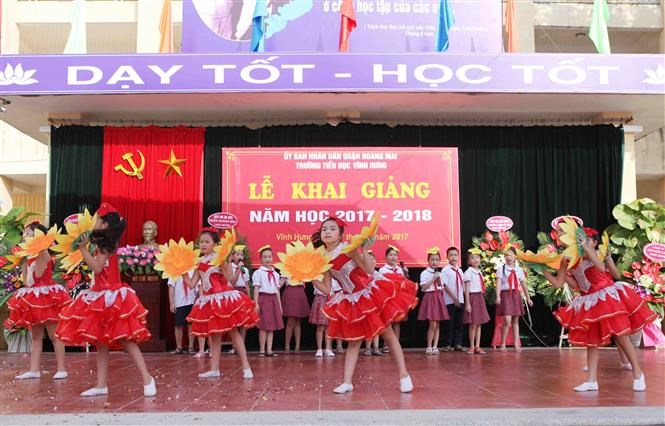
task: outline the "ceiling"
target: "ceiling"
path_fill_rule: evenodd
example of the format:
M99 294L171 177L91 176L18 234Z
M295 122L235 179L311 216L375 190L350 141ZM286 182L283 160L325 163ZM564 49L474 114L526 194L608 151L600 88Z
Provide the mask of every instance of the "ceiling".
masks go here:
M572 120L592 120L601 113L617 113L630 112L635 119L630 124L642 126L644 135L665 126L665 95L563 94L481 94L447 93L253 93L247 94L227 93L221 94L162 94L92 95L9 96L10 104L0 118L30 136L44 143L48 143L48 133L40 133L40 127L49 125L49 117L71 117L85 121L107 120L123 122L128 125L135 121L166 125L180 123L197 125L248 125L252 127L274 124L289 124L334 121L335 117L346 116L360 122L399 124L453 124L457 121L467 124L533 123Z

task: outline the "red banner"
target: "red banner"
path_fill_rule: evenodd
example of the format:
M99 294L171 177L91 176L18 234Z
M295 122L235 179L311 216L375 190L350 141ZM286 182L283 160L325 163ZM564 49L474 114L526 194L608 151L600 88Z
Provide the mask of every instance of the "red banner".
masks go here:
M170 128L147 127L141 128L130 127L126 128L107 127L104 131L104 144L102 182L102 200L111 203L127 219L127 227L121 244L138 244L143 241L142 226L145 221L151 220L157 223L158 229L157 241L163 243L182 237L189 241L197 238L202 216L203 161L204 129L180 127Z
M237 231L247 238L250 248L257 248L267 243L280 252L291 241L307 241L322 221L330 216L339 216L350 224L344 237L349 238L369 223L375 211L382 217L374 250L380 265L384 258L383 254L389 243L400 248L400 259L408 266L426 266L426 250L434 245L444 250L451 245L460 246L458 155L457 148L407 148L373 147L366 148L222 148L222 210L238 217ZM252 249L252 261L258 265L258 255Z

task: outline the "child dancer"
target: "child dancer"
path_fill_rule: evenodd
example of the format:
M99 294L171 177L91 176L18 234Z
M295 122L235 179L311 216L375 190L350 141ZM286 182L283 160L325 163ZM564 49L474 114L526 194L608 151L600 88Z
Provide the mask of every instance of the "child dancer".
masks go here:
M470 344L467 354L486 354L480 347L481 331L482 324L487 323L490 319L485 302L484 295L486 288L482 273L479 268L481 258L479 250L475 249L468 250L467 259L469 267L464 274L465 296L466 303L465 306L464 323L469 325L469 340Z
M503 327L502 327L500 351L506 353L506 340L509 328L512 325L514 343L514 351L521 352L519 340L519 317L524 315L524 308L520 293L520 286L522 287L528 304L532 306L532 302L526 286L526 278L523 271L519 266L515 264L516 254L515 248L511 247L504 252L505 264L497 267L496 276L497 280L496 287L496 315L500 315L504 317Z
M305 287L304 282L293 286L287 280L284 289L283 294L281 298L283 310L283 316L287 318L287 322L285 332L285 353L290 353L290 342L293 335L295 342L295 353L300 352L301 334L301 318L308 318L310 313L310 308L305 291Z
M570 305L561 308L553 314L561 324L569 330L569 341L574 345L587 347L588 376L585 382L573 389L578 392L595 391L599 389L597 379L598 357L598 347L608 345L612 338L623 350L631 364L634 378L632 387L634 391L646 391L645 377L641 369L634 349L628 337L653 321L656 315L646 305L645 301L628 285L620 281L614 282L610 274L616 269L609 255L602 262L596 253L598 242L598 232L589 228L583 228L588 238L578 237L578 243L583 247L584 257L571 271L572 277L567 270L568 259L564 258L561 262L559 271L554 275L546 271L544 275L554 287L559 288L566 282L572 287L579 289L581 295L574 298Z
M428 268L423 271L420 276L420 287L424 294L417 319L423 321L428 321L429 325L427 335L427 345L425 353L428 355L436 355L440 353L438 347L440 328L440 321L450 319L443 296L443 288L441 278L441 274L437 269L440 262L440 252L438 247L433 247L427 251Z
M229 283L232 278L232 269L230 263L226 261L222 266L217 267L210 264L214 256L214 247L221 241L218 232L215 228L204 228L201 232L199 238L199 247L202 257L191 279L186 273L182 276L192 289L201 281L201 294L195 303L187 320L192 323L192 333L198 336L209 338L211 361L211 366L209 371L199 374L198 378L215 378L220 377L220 354L222 343L222 335L228 333L241 359L243 370L243 378L249 379L253 378L244 343L238 328L247 327L253 327L258 321L253 301L246 294L234 289Z
M400 275L405 278L408 278L408 269L401 261L398 267L399 248L389 244L385 252L386 263L379 270L380 273L384 275L389 274L395 274ZM400 339L401 327L401 322L407 321L408 317L405 317L402 321L393 323L392 327L398 340ZM388 346L384 344L383 352L388 352L389 350Z
M265 245L258 250L261 260L262 266L253 273L252 280L255 290L254 296L256 304L256 309L260 316L259 329L259 356L265 356L272 357L277 355L273 353L273 341L274 331L284 329L282 317L282 307L279 290L285 279L281 279L279 273L275 271L272 265L273 259L273 253L272 249L269 245Z
M60 311L70 300L69 295L63 286L52 280L53 260L47 248L40 253L36 257L23 262L21 268L24 285L11 296L7 303L10 312L9 317L5 322L5 327L9 329L14 327L29 328L32 333L32 338L30 370L15 377L16 380L40 378L40 363L45 328L53 344L56 356L57 370L52 379L65 379L67 375L64 362L65 352L63 343L55 337L55 332ZM40 230L43 234L47 234L48 230L38 222L33 222L26 227L23 233L23 239L32 238L36 229Z
M191 354L194 350L194 336L191 332L191 328L188 325L186 318L190 313L197 296L195 290L189 288L189 287L181 277L176 280L171 279L167 280L169 298L170 310L174 315L175 333L176 348L169 354L182 354L188 352L183 347L182 343L183 337L183 331L187 329L188 339Z
M82 345L87 342L95 345L97 352L97 386L81 393L84 397L108 394L107 378L110 349L123 347L137 367L142 377L144 396L156 396L156 387L154 378L150 376L140 350L136 344L147 340L151 337L145 325L147 312L132 288L121 282L117 259L115 252L118 243L126 227L126 223L117 210L107 203L102 203L96 213L97 217L91 236L82 236L77 247L93 273L93 283L89 290L84 290L68 305L62 309L56 335L60 340L71 345ZM97 246L94 256L87 249L87 242Z
M249 288L250 278L248 269L244 265L244 255L245 245L236 245L234 247L231 259L232 275L231 281L233 285L234 289L249 295ZM244 342L246 335L246 327L239 327L239 331ZM236 348L233 348L228 351L229 354L236 354L237 352Z
M458 351L463 351L462 342L463 344L464 288L462 271L458 264L459 258L459 250L455 247L449 247L446 252L447 256L448 264L442 271L442 279L444 287L444 297L449 315L450 319L447 324L446 343L443 349L445 351L453 350Z
M336 295L324 306L323 311L329 320L328 335L332 338L339 338L349 342L346 354L343 383L333 390L337 394L347 393L353 390L352 380L362 341L369 339L381 334L390 347L398 368L400 380L400 392L410 392L413 388L412 381L407 371L401 346L390 326L391 322L400 319L417 304L415 282L408 286L399 281L392 281L388 279L376 279L372 277L372 271L366 261L367 256L365 247L353 250L347 254L341 252L347 244L342 242L345 223L340 219L329 218L322 223L318 232L314 234L312 239L315 246L324 245L326 251L332 258L332 269L325 274L323 281L313 283L325 293L331 291L331 276L335 277L342 287L342 292Z

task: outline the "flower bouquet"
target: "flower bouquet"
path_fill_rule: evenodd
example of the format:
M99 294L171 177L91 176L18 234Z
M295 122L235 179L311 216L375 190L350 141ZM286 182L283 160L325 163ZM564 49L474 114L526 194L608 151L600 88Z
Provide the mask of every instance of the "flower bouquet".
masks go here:
M154 268L157 263L156 255L160 250L147 247L143 247L127 245L127 246L118 248L116 252L121 273L137 276L144 275L156 275L157 273Z
M635 289L646 301L650 309L662 318L665 316L665 308L664 304L665 296L665 268L645 257L640 261L633 262L630 266L630 271L623 272L624 277L630 278L630 283Z

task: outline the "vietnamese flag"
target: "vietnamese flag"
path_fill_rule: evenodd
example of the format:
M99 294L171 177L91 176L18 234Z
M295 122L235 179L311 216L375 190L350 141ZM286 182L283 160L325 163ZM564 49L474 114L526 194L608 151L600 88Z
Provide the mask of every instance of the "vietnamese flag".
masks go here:
M102 169L102 201L112 204L126 220L127 226L120 244L140 244L142 240L142 224L150 219L158 224L157 242L162 243L182 237L190 242L197 237L202 222L203 190L203 153L205 129L184 127L163 128L151 126L147 127L105 127ZM164 163L173 158L177 160L168 175L169 165Z
M351 32L355 29L357 25L354 7L353 0L342 0L341 13L341 20L339 44L339 52L348 52L349 47L348 43Z

